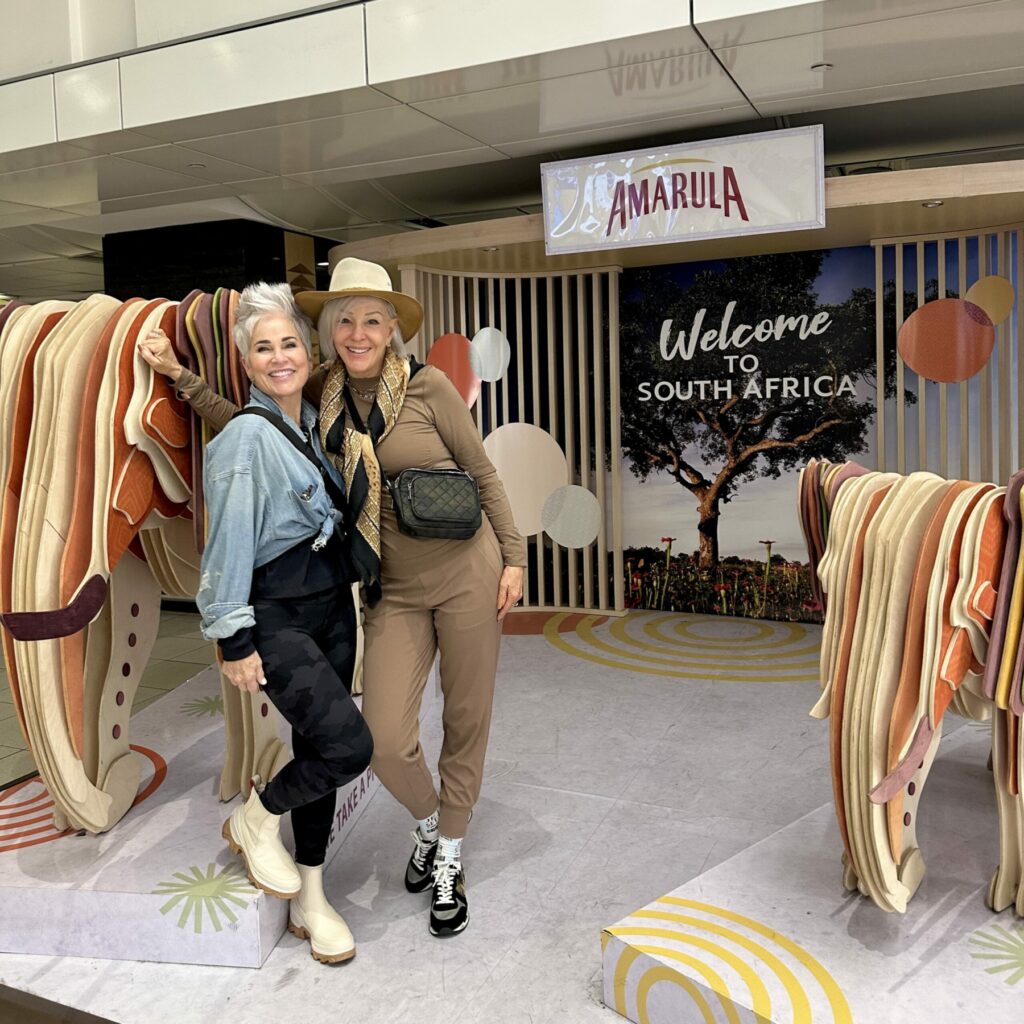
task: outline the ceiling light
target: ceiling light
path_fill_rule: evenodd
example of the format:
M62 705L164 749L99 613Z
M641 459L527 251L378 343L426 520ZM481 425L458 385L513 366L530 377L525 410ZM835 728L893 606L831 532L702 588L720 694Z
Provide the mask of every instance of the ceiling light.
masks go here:
M191 162L187 164L188 169L189 168L203 169L207 167L207 164L200 162Z
M810 70L817 72L823 72L831 70L835 67L831 62L819 62L811 65Z
M317 268L318 267L329 267L329 261L321 261L316 263Z
M922 203L921 205L925 208L930 209L940 207L944 205L944 201L939 199L934 199Z
M486 247L482 247L481 250L483 252L489 252L487 253L499 251L499 246L488 246Z

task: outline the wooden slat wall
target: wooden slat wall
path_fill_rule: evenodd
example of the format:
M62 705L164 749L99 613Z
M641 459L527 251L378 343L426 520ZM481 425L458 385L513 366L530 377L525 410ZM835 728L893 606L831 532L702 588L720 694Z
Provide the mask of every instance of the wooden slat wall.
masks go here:
M876 308L876 360L879 385L876 400L876 446L879 468L905 473L918 469L931 471L947 477L1004 483L1024 460L1024 365L1021 358L1021 340L1024 335L1024 258L1024 227L1016 226L996 230L875 241ZM1012 316L996 326L996 346L988 363L973 380L952 386L921 379L896 355L895 376L898 400L886 407L883 384L885 380L884 341L918 307L934 297L962 297L979 278L993 274L1007 278L1015 287L1017 298ZM895 307L887 312L883 298L887 277L896 284ZM917 396L916 417L902 399L904 389ZM934 294L928 291L930 282L938 286ZM893 324L884 322L887 315L894 316ZM955 408L956 423L949 422Z
M459 333L471 338L484 326L495 326L508 338L512 351L510 367L501 382L484 384L473 414L483 437L507 422L529 422L551 433L565 452L571 482L593 491L601 508L603 528L596 542L581 551L561 548L542 533L528 540L530 564L524 605L531 608L588 611L620 611L624 609L624 576L622 550L621 448L618 316L618 268L549 274L461 275L412 266L401 267L403 286L425 304L425 327L416 349L425 358L434 339L446 333Z

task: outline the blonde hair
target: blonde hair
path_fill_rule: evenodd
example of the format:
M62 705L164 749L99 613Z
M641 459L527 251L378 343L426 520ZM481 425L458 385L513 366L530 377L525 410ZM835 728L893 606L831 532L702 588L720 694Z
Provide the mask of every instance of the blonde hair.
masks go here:
M330 299L323 306L317 322L317 329L320 340L321 360L325 363L332 363L337 357L333 342L333 332L340 318L356 301L374 296L352 295ZM405 357L407 353L399 324L396 323L390 344L393 351L400 357ZM395 307L387 300L380 300L388 316L397 321L398 317Z

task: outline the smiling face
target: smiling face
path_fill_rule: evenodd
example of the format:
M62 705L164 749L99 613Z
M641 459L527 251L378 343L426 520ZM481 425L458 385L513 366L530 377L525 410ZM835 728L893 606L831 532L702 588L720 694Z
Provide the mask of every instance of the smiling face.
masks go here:
M267 315L260 319L253 330L248 354L242 361L252 384L283 406L301 402L301 392L311 372L311 359L291 319L280 315Z
M383 367L387 348L391 341L398 324L397 318L391 316L382 300L372 297L360 297L350 301L339 316L333 332L333 344L347 371L354 378L365 378L379 375Z

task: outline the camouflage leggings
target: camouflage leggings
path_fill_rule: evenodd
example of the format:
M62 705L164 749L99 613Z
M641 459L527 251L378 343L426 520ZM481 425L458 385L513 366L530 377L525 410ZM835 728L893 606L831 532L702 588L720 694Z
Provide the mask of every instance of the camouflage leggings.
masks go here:
M273 813L291 811L297 863L312 866L323 864L334 814L336 789L360 775L368 767L373 749L372 736L350 694L355 655L356 631L351 594L346 586L320 594L272 601L256 599L254 606L256 623L253 634L267 681L264 692L292 727L293 759L268 783L261 796L264 806Z

